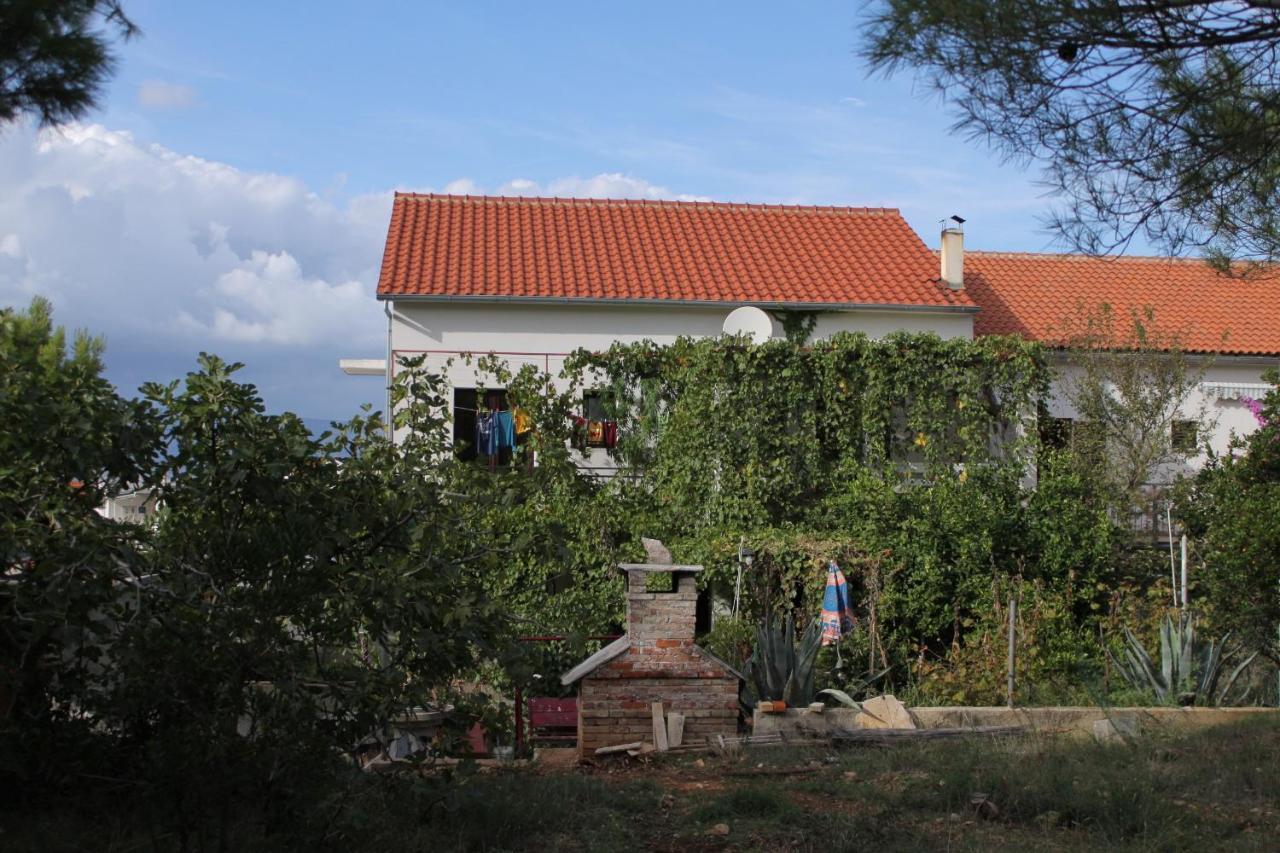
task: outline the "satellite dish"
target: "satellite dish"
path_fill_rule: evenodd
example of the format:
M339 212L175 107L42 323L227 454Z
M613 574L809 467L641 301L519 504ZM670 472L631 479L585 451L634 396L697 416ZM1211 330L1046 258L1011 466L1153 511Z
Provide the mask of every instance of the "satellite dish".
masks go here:
M754 306L743 306L732 311L725 319L722 328L723 332L728 335L747 335L753 343L762 343L771 339L777 334L776 322L764 311Z

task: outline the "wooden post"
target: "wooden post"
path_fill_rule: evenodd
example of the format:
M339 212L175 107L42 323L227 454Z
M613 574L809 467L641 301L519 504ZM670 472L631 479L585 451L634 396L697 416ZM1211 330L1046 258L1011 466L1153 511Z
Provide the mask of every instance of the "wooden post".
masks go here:
M1009 624L1007 660L1007 704L1009 708L1014 708L1015 690L1015 651L1017 607L1017 598L1011 593L1009 600L1008 612Z
M667 736L669 748L676 748L681 746L682 742L684 723L684 715L673 711L667 715Z
M1181 599L1183 608L1188 607L1188 544L1185 532L1181 537Z
M515 732L514 736L516 757L522 757L524 744L524 726L522 713L523 699L522 690L520 686L516 685L514 689L514 726Z
M651 704L654 744L658 751L668 751L668 746L666 723L664 718L663 705L661 702L655 702Z

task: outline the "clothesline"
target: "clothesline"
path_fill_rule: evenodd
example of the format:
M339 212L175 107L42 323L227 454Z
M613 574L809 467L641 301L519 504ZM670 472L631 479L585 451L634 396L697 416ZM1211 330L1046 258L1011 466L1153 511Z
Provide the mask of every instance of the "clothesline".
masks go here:
M518 407L514 407L510 409L479 409L461 406L452 406L454 411L468 412L475 414L492 414L502 412L514 412ZM617 419L613 418L595 419L588 419L583 416L570 414L568 417L573 418L581 418L588 421L593 420L600 422L616 421Z

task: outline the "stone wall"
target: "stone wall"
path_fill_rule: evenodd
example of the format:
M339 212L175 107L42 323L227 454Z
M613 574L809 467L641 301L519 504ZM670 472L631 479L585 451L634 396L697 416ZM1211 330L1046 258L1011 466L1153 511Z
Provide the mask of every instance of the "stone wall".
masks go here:
M1280 710L1273 708L1127 707L1021 707L1017 708L972 706L968 707L915 707L908 710L919 728L959 728L979 726L1024 726L1030 731L1056 735L1094 736L1096 723L1111 721L1128 724L1138 731L1156 731L1162 729L1188 730L1232 723L1256 717L1270 718L1280 722ZM754 712L753 734L826 734L860 727L858 710L843 708L829 708L819 715L804 709L789 709L782 713Z

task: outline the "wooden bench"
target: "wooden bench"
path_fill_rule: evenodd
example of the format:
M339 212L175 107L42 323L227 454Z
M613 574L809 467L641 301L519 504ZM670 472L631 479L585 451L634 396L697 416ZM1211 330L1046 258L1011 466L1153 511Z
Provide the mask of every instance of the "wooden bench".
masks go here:
M577 742L578 710L577 699L573 697L559 698L540 698L530 697L528 701L529 741Z

